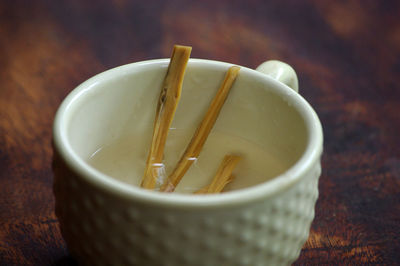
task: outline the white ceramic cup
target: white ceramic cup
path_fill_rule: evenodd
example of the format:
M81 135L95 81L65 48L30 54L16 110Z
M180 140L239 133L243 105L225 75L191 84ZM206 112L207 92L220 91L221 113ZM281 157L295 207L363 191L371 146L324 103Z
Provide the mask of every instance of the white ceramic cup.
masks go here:
M104 72L84 82L70 93L62 103L55 117L53 132L54 148L54 192L56 200L56 214L60 222L61 231L71 253L81 264L94 265L286 265L296 260L304 243L308 237L310 225L314 217L314 208L318 195L318 180L321 172L320 161L323 139L321 124L314 110L297 92L297 77L292 68L278 61L270 61L263 64L257 70L242 68L213 130L225 132L232 132L272 152L275 157L287 165L287 169L278 176L254 186L213 195L198 195L150 191L126 184L104 174L88 165L86 160L97 148L130 132L143 130L143 138L136 141L149 143L151 135L156 103L162 81L165 75L169 59L158 59L125 65ZM190 59L185 76L181 101L173 122L183 127L196 125L227 70L232 64L210 60ZM187 109L195 105L185 101L191 97L200 105L195 111Z

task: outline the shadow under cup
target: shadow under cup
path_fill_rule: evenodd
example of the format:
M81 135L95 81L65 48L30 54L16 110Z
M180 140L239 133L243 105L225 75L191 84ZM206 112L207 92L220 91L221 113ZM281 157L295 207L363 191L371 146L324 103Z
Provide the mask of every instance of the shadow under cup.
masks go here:
M318 194L317 185L320 172L320 157L322 150L322 133L318 118L306 101L294 91L269 77L243 67L222 109L208 141L199 157L199 165L203 164L211 179L220 162L212 157L232 151L243 156L243 166L252 164L246 160L246 151L235 147L235 140L245 141L250 145L267 152L264 158L256 158L263 167L259 176L255 177L236 175L237 181L228 186L230 192L219 195L188 195L184 193L208 184L209 180L182 179L182 193L166 194L137 188L144 171L144 166L151 140L156 107L161 86L170 60L153 60L119 67L102 73L83 83L66 98L58 111L54 126L55 163L54 163L56 207L63 235L72 254L84 263L91 264L115 263L148 265L161 262L166 265L220 265L231 262L240 265L263 265L267 262L281 264L291 263L298 257L301 247L308 235L309 227L314 216L314 207ZM190 59L185 76L181 98L169 135L175 142L166 146L165 154L166 166L173 167L202 119L230 64L211 61ZM134 146L138 160L132 168L131 179L119 181L95 169L86 162L94 153L123 139ZM220 136L229 136L232 140L222 145L221 151L214 151L212 147L221 143Z

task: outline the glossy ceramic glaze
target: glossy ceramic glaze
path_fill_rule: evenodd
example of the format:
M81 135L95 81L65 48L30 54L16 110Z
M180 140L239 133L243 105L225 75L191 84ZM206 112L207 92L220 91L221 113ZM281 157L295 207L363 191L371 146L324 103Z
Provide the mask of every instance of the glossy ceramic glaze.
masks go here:
M322 151L322 130L317 115L305 100L291 88L273 78L251 69L243 68L213 130L232 132L264 148L272 150L273 154L288 164L288 169L279 176L258 185L217 195L188 195L176 193L168 194L151 191L128 185L105 175L88 165L85 160L97 147L131 132L142 132L140 141L146 142L151 135L151 125L158 93L169 60L159 59L122 66L102 73L83 83L66 98L58 110L54 124L54 162L56 209L62 232L71 253L84 264L93 265L109 264L123 265L284 265L292 263L298 256L302 246L308 236L309 228L314 216L314 208L318 193L318 180L321 171L320 158ZM189 93L196 85L211 89L202 91L195 99L200 99L197 108L192 109L190 104L179 106L174 124L188 126L197 124L208 102L230 64L208 60L190 59L183 87L188 93L187 98L198 92ZM275 67L260 67L260 71L270 74L296 89L297 79L294 72L287 71L286 65L274 61ZM272 72L281 67L284 74L277 76Z

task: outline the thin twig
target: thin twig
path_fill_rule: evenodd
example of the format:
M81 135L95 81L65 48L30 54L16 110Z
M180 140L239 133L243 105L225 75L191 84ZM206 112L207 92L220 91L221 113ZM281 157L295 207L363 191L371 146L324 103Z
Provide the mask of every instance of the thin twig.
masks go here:
M226 155L220 165L215 176L210 184L203 188L195 192L195 194L199 194L218 193L222 191L226 185L232 181L233 177L232 173L235 167L239 162L242 158L240 156L230 155Z
M141 183L141 187L149 189L153 189L155 186L161 170L163 166L162 162L164 153L164 149L169 129L171 124L181 95L182 85L187 63L189 59L191 51L191 47L175 45L161 91L158 102L155 119L151 147L149 152L143 179Z
M165 183L161 187L160 191L171 192L173 191L184 175L199 155L206 140L217 119L221 109L226 99L231 88L239 73L240 67L232 66L227 72L223 82L220 87L201 123L197 129L189 144L180 160L174 170L169 176Z

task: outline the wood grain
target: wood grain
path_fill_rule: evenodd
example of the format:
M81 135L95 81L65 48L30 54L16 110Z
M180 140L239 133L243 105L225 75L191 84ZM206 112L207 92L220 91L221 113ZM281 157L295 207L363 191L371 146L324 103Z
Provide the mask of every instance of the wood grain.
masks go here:
M102 1L15 1L7 0L0 3L0 265L75 265L67 250L59 231L54 213L51 166L51 126L56 109L68 92L92 75L116 66L146 59L168 57L173 44L178 43L193 46L192 57L214 59L254 68L267 59L276 59L288 62L298 73L301 94L309 101L319 115L323 125L325 137L322 176L320 180L320 194L309 239L295 265L364 265L368 264L395 265L400 264L400 143L399 139L400 125L400 20L400 3L396 1L263 1L259 0L241 1L167 1L130 1L124 0Z

